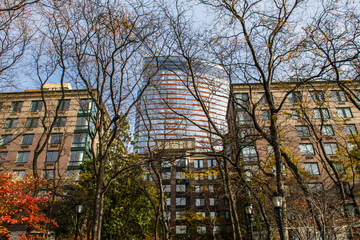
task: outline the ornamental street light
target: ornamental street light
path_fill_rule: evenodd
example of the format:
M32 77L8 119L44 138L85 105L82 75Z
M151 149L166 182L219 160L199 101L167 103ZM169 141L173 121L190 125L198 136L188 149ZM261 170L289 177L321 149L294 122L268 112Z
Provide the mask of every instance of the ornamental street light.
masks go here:
M281 195L277 192L274 192L273 196L272 197L272 201L278 216L278 225L280 234L280 238L281 240L285 240L285 233L283 224L282 220L281 211L283 204L283 199Z
M75 240L77 240L79 231L79 223L80 217L83 212L84 206L80 203L79 203L75 206L76 216L77 216L76 219L76 225Z
M250 230L251 234L251 238L249 239L253 240L253 223L252 225L253 221L253 208L252 204L250 204L248 203L245 207L245 212L248 218L249 222Z

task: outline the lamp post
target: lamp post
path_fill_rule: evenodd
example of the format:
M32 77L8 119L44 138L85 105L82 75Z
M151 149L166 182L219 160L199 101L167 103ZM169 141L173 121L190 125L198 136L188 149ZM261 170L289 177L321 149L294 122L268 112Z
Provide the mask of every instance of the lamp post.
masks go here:
M251 234L251 238L249 239L253 240L253 223L252 225L253 219L253 211L252 213L253 208L252 204L247 204L245 207L245 212L248 218L249 222L250 230Z
M278 216L278 223L280 235L280 239L283 240L285 240L285 233L283 223L282 221L281 210L283 203L283 199L281 195L277 192L274 192L273 196L272 197L272 201L273 203Z
M75 240L77 240L79 231L79 220L84 208L84 206L80 203L79 203L75 206L76 216L77 216L76 219L76 225Z

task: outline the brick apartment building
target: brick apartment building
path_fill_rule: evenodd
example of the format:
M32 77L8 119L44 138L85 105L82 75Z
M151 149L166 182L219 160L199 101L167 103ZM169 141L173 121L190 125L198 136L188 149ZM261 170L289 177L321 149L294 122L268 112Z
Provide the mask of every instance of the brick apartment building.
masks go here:
M91 141L91 126L92 112L94 112L94 107L89 97L87 90L73 90L68 82L63 84L47 84L43 85L43 89L26 90L23 92L14 92L2 93L0 97L0 110L1 114L0 121L0 170L3 172L11 172L20 178L26 175L33 175L33 169L35 166L38 176L51 180L79 179L79 166L90 153ZM38 162L34 165L34 155Z
M277 133L280 139L281 148L291 157L291 162L298 168L297 172L310 191L308 198L316 207L311 215L305 200L305 195L295 178L292 170L283 160L283 174L287 205L288 231L291 239L314 239L320 236L315 227L313 214L320 216L323 220L324 229L327 229L328 239L335 239L340 237L347 239L345 235L350 238L349 233L359 227L359 223L352 218L358 209L359 176L357 164L349 155L354 145L353 138L358 133L360 118L360 112L349 99L345 92L341 91L336 82L328 81L317 81L301 84L290 82L272 83L271 92L276 106L283 104L280 111L276 117L278 125ZM262 85L255 83L251 84L232 84L232 91L237 103L233 105L236 112L236 121L239 127L239 134L241 141L241 157L244 168L255 182L259 182L268 187L267 191L276 191L275 184L275 168L272 147L259 133L254 127L255 121L265 134L269 134L270 118L269 108ZM360 86L355 82L348 82L344 85L353 93L352 98L359 102ZM260 215L258 206L255 211ZM258 223L262 221L258 215Z

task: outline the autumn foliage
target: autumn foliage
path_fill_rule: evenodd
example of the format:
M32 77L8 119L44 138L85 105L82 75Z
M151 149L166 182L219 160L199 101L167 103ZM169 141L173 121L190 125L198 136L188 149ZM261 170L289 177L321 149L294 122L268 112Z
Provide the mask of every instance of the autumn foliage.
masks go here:
M22 180L16 180L10 175L0 174L0 237L7 239L10 237L8 230L9 226L15 226L13 225L23 226L28 232L32 230L39 232L46 232L47 227L51 227L58 226L54 220L47 218L40 207L41 205L46 203L48 199L46 195L38 196L34 194L36 186L41 186L45 181L28 177ZM20 237L23 239L41 239L41 238L29 235Z

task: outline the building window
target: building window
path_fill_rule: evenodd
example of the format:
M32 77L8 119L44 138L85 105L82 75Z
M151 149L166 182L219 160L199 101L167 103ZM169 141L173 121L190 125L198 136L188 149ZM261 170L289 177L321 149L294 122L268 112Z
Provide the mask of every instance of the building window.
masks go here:
M21 145L31 145L33 143L34 135L35 134L26 134L25 136L24 134L21 142Z
M167 193L171 192L171 185L167 184L169 185L163 185L163 191Z
M334 134L334 133L333 129L331 125L321 125L323 126L319 126L320 130L322 136L333 136Z
M195 159L194 162L194 168L203 168L204 166L204 160L202 159Z
M199 216L196 217L206 217L206 213L202 211L198 211L195 213Z
M162 174L162 178L163 180L167 180L171 179L171 172L163 172Z
M206 232L206 226L197 226L197 233L200 234L205 234Z
M25 175L25 170L14 170L13 173L13 179L16 180L20 180L24 179Z
M186 176L184 172L176 172L176 176L175 176L177 180L181 180L186 179Z
M67 176L70 180L75 181L79 181L80 179L80 170L67 170Z
M93 107L93 105L94 105L92 100L90 99L81 99L80 102L78 114L79 112L79 114L83 114L90 113Z
M46 157L46 162L56 162L58 160L59 156L59 151L48 151Z
M0 162L2 162L6 161L6 157L8 152L0 152Z
M352 118L352 114L350 108L337 108L337 113L339 118Z
M225 211L225 219L230 219L230 211Z
M177 211L175 212L175 216L177 219L181 219L183 217L184 213L184 211Z
M314 155L315 155L314 151L313 146L310 142L309 144L300 144L300 146L299 144L301 153L303 156Z
M314 92L310 92L310 95L313 102L324 102L325 100L325 96L323 91L312 91Z
M313 110L314 112L314 117L317 119L329 119L330 117L330 116L329 112L327 108L317 108Z
M239 110L238 112L237 110L237 122L240 124L247 124L251 123L251 118L249 114L247 114L249 113L243 110Z
M216 212L212 211L210 211L210 215L211 219L212 219L216 218Z
M293 119L298 120L296 119L301 119L303 117L301 111L297 109L292 109L291 111L291 115Z
M215 198L209 198L209 204L210 206L214 206L217 205L217 200L216 202Z
M255 146L245 146L247 147L243 147L241 151L242 152L242 156L244 161L256 161L257 159L257 153L255 149Z
M296 91L293 92L288 95L289 104L290 103L297 103L301 101L302 97L300 92Z
M177 184L176 187L176 192L186 192L186 185L184 184Z
M87 117L77 117L75 129L88 129L89 123Z
M176 234L186 234L187 232L187 226L185 225L176 225Z
M144 174L143 176L144 180L149 181L153 181L153 179L152 174Z
M169 196L167 199L166 197L165 204L168 206L172 205L171 204L171 199Z
M11 102L11 106L10 107L9 112L21 112L21 110L23 103L22 101L14 101L16 102Z
M344 128L344 134L349 135L356 135L357 133L356 129L355 124L347 124L349 125L345 125Z
M271 114L269 110L261 110L262 119L265 121L266 120L270 120L271 116Z
M216 233L220 233L221 229L221 226L217 225L213 227L215 228L212 230Z
M207 167L209 168L216 167L216 159L207 159Z
M316 162L312 162L308 163L304 163L304 170L308 172L311 175L318 175L320 174L319 170L318 165Z
M199 185L195 185L194 189L196 190L194 191L198 193L201 192L201 186Z
M217 178L217 173L215 172L210 172L206 175L208 175L208 180L216 180Z
M77 166L81 165L82 161L83 163L84 152L82 151L71 151L70 157L69 166Z
M59 117L55 119L54 123L54 127L65 127L66 122L67 118L65 117Z
M1 135L0 144L1 145L6 145L10 144L10 143L12 139L12 135Z
M55 178L55 170L51 169L45 169L47 170L43 170L42 178L48 180L54 180Z
M63 135L62 133L53 133L55 134L51 134L50 140L50 144L61 144Z
M333 99L336 102L346 102L347 100L345 95L343 91L335 90L337 91L331 91Z
M205 200L202 198L195 198L195 206L204 206L205 204Z
M161 167L164 168L170 168L171 166L171 161L167 160L163 160L161 164Z
M27 118L25 125L25 128L36 128L38 126L39 118Z
M238 105L239 104L241 108L247 108L249 97L248 98L248 93L239 93L235 94L235 98Z
M86 133L76 133L73 138L72 147L86 147L87 137L88 139L88 134ZM90 140L90 137L89 138Z
M18 152L17 159L16 158L16 163L27 163L28 161L28 160L30 153L29 151L25 151L21 152Z
M6 120L4 126L5 129L12 128L16 128L17 123L18 119L15 119L9 118L7 119Z
M69 99L65 99L63 100L59 100L58 103L58 107L59 111L65 111L69 110L70 102L70 100Z
M323 191L323 187L322 183L308 183L308 186L310 190L314 192L318 192Z
M214 192L214 186L213 185L209 185L208 188L209 192Z
M296 127L297 136L300 137L308 137L310 136L310 132L308 126L296 126L295 129Z
M328 155L332 155L336 154L337 148L337 144L335 143L324 143L324 149L326 154Z
M187 199L183 197L176 197L176 206L186 206L187 204Z
M177 159L175 160L176 166L176 167L183 168L188 168L188 159L182 158L184 159Z
M31 104L30 108L30 112L40 112L42 109L43 105L43 101L32 101Z

